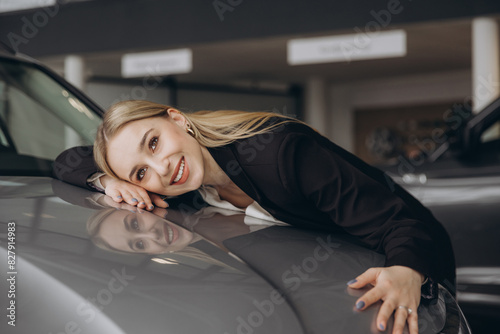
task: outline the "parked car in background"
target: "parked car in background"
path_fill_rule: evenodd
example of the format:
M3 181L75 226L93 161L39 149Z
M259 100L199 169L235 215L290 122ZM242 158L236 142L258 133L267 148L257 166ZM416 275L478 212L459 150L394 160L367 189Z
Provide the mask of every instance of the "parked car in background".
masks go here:
M367 269L384 263L384 256L358 245L346 236L303 230L286 226L271 226L263 221L245 222L245 216L210 210L194 197L181 203L176 209L141 212L124 204L117 208L104 195L71 186L50 177L54 158L67 147L92 142L103 111L86 96L44 66L26 57L0 52L0 257L7 265L2 264L0 284L1 333L274 333L346 333L377 332L375 321L380 303L362 312L354 311L354 303L363 292L347 288L346 282ZM148 223L159 227L170 246L179 240L186 242L174 252L166 250L157 254L136 253L130 243L131 251L111 249L91 231L96 221L102 231L104 225L126 230ZM418 307L421 333L471 333L457 303L444 287L440 287L437 303Z
M500 326L500 229L500 97L477 114L472 114L469 105L455 105L453 109L454 113L448 116L450 131L439 136L428 147L432 148L413 160L401 155L392 166L382 166L390 176L426 205L443 224L451 237L456 257L457 271L457 298L465 313L486 329Z

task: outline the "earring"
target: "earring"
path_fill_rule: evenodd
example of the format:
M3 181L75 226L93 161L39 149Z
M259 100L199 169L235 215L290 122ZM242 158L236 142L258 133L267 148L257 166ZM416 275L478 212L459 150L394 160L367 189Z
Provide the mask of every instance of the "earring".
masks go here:
M186 132L194 138L195 138L195 134L194 132L191 128L191 127L189 123L187 123L187 125Z

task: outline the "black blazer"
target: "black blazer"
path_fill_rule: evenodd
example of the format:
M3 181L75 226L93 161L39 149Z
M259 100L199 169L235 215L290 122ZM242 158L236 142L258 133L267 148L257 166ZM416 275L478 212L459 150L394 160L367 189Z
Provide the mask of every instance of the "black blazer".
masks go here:
M211 155L236 185L277 219L301 228L318 228L340 233L344 231L359 238L365 245L386 255L386 266L403 265L414 269L438 282L442 283L453 292L455 288L455 270L454 257L450 240L444 228L423 205L381 171L365 163L355 156L336 145L307 126L299 123L288 123L265 133L218 148L208 148ZM80 147L65 151L55 160L54 175L64 181L87 188L86 179L96 171L90 149Z

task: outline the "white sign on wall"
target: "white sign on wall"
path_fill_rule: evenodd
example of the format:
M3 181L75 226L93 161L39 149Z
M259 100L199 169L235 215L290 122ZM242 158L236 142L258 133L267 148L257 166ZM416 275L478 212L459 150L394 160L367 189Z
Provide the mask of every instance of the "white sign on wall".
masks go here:
M363 32L354 34L335 36L311 38L295 39L288 41L287 59L289 65L298 65L333 62L349 62L354 60L399 57L406 56L406 32L403 30L391 30L393 31L367 33Z
M149 52L128 54L123 55L121 72L123 77L137 77L155 75L164 75L188 73L192 71L192 51L186 48L185 49L181 49L165 51Z
M0 0L0 13L7 12L37 8L53 6L56 4L56 0Z

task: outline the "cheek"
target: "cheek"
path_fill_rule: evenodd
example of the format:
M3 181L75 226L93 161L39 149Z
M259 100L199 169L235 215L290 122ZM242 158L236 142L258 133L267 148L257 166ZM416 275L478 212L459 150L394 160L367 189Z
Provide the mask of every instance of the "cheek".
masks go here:
M149 176L147 181L143 182L138 185L149 191L154 193L163 194L162 191L164 192L165 188L164 190L163 183L166 181L162 181L158 174L157 174L153 172L153 174Z

